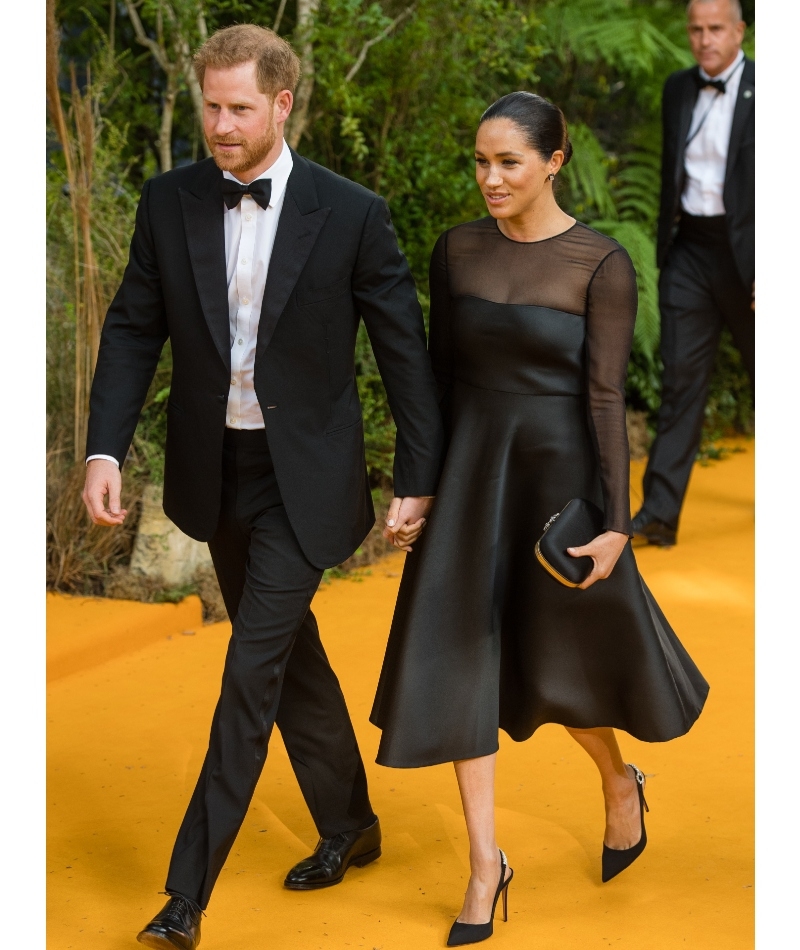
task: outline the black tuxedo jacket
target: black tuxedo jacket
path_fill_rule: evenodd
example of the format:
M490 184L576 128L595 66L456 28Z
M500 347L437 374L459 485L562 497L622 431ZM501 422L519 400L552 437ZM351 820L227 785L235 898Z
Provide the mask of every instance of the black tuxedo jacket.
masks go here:
M723 196L729 239L739 274L744 284L749 288L754 279L755 263L755 116L754 112L755 62L745 58L732 124ZM695 78L699 71L698 66L671 74L665 82L662 103L662 125L663 129L661 197L658 227L657 262L659 267L664 267L681 213L681 198L685 183L684 153L693 111L699 92Z
M397 426L393 489L399 496L435 495L443 454L443 430L415 284L398 246L384 199L296 154L277 230L260 317L255 367L255 389L265 420L266 434L286 511L306 557L320 569L341 563L358 547L375 521L366 471L362 421L354 370L354 352L359 316L365 321ZM221 496L222 448L230 379L230 338L220 169L209 159L147 180L141 195L127 269L106 317L91 394L87 452L125 460L164 342L172 340L173 374L168 407L164 511L184 532L198 540L209 540L217 527Z

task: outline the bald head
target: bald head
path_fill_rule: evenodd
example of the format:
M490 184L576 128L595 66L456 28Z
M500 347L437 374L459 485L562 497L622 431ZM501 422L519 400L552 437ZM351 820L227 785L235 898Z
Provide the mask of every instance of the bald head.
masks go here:
M690 0L687 9L687 28L692 54L697 62L709 76L717 76L730 66L736 58L741 47L745 31L745 24L742 20L740 0Z

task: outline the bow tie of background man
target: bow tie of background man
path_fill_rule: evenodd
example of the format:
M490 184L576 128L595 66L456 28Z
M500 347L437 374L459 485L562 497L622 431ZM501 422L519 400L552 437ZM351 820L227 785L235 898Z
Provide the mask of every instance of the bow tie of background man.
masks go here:
M214 33L195 55L194 67L203 92L204 130L213 158L151 178L144 185L124 281L106 316L92 391L84 498L95 524L121 525L119 462L126 457L163 345L171 338L173 370L168 405L164 511L185 533L208 543L233 630L205 760L176 842L167 879L168 902L138 936L142 944L196 950L202 913L249 807L276 722L321 839L316 851L289 872L284 885L305 890L340 883L351 863L367 864L381 854L381 831L369 800L366 775L341 689L327 658L310 604L325 569L342 562L361 544L374 522L359 400L353 369L359 317L366 325L397 424L394 476L395 495L385 531L405 550L422 529L436 490L444 447L444 432L415 285L395 238L385 200L303 158L282 140L299 72L299 60L286 42L266 28L241 24Z

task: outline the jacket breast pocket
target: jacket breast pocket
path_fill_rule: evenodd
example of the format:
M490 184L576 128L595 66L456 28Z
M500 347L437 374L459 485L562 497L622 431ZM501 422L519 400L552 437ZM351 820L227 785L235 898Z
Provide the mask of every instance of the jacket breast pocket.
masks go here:
M350 291L351 283L350 275L348 275L333 283L321 288L307 287L298 288L296 295L297 302L299 306L305 306L317 303L338 297Z

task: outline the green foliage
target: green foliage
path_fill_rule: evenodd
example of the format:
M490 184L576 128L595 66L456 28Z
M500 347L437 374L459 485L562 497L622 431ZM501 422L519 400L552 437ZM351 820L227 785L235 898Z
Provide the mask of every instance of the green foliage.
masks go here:
M74 238L68 186L61 152L53 148L50 153L46 177L46 198L47 212L46 235L47 307L47 411L51 442L57 441L71 452L75 359L75 315ZM101 296L107 306L116 291L126 262L138 195L128 182L127 141L125 128L104 120L93 154L94 169L92 199L95 214L92 237L99 278Z
M391 20L378 4L363 4L355 0L329 0L317 31L316 76L312 126L300 146L306 155L384 195L390 203L397 233L422 292L426 288L429 253L438 235L448 226L485 214L485 207L475 186L472 153L476 120L490 101L512 88L533 85L538 51L534 38L536 21L514 4L492 0L465 0L457 5L422 0L402 25L370 50L363 64L351 81L346 80L365 42L379 34ZM390 8L395 16L404 9L396 4Z
M754 403L752 387L738 351L735 347L730 332L724 329L717 355L714 373L710 386L705 415L703 438L700 449L700 456L713 457L716 450L715 442L734 431L751 435L754 431Z

